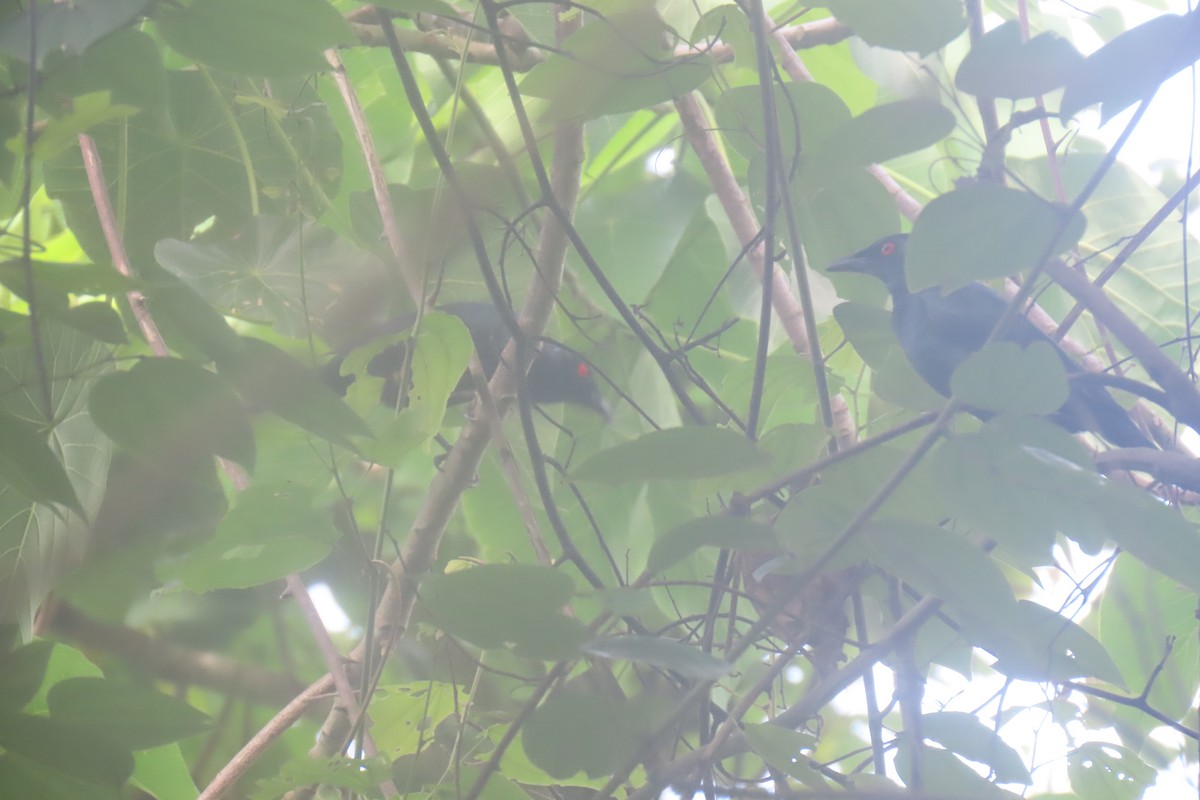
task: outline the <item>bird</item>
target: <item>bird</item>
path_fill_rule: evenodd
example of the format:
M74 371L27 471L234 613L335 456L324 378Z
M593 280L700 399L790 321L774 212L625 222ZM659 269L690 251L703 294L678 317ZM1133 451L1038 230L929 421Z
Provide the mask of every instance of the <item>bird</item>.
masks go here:
M589 363L575 352L552 340L544 339L527 375L526 385L534 403L569 403L589 408L606 419L610 418L610 409L598 386ZM459 302L439 306L436 310L457 316L468 329L486 375L490 378L500 363L502 351L511 337L499 312L493 304L485 302ZM417 314L408 313L396 316L373 326L351 344L341 349L324 368L325 381L342 396L356 380L355 374L343 375L341 371L344 360L352 350L383 337L411 330L416 322ZM366 374L385 379L380 400L386 405L395 406L400 398L400 376L405 368L408 342L400 342L383 349L368 362ZM465 402L475 394L469 375L464 374L451 397L451 403Z
M906 233L885 237L854 254L831 263L828 272L852 272L872 276L883 282L892 297L892 325L904 353L918 374L942 396L951 397L951 375L964 360L984 346L1009 305L1007 300L982 283L973 282L944 295L938 286L910 293L905 276ZM1105 388L1106 377L1086 370L1023 315L1012 315L997 339L1024 347L1040 341L1049 344L1058 355L1068 376L1069 394L1063 405L1045 418L1072 433L1093 432L1117 447L1155 447ZM968 411L984 421L994 415L983 409L967 407Z

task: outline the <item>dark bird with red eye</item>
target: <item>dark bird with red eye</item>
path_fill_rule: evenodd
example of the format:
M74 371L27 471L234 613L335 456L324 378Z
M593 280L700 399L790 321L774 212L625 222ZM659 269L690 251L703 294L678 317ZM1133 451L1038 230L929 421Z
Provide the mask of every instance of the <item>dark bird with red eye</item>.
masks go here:
M544 339L527 375L526 386L534 403L570 403L590 408L607 419L610 414L609 407L601 393L587 361L574 352L553 341ZM437 310L457 316L468 328L485 373L489 378L499 365L502 352L511 337L497 309L491 303L465 302L442 305ZM376 325L337 355L325 368L327 382L341 395L357 378L341 374L342 364L350 351L376 339L410 330L416 321L416 314L403 314ZM400 376L405 367L406 343L402 342L383 349L371 359L367 366L367 374L385 379L380 401L393 407L398 401L400 390ZM469 375L464 375L451 398L452 403L465 402L475 395Z
M830 272L854 272L873 276L884 283L892 296L892 325L901 346L916 371L942 396L951 396L951 375L970 355L982 348L1007 309L1008 301L982 283L971 283L944 295L938 286L910 293L904 274L907 235L900 234L883 238L868 247L829 266ZM996 340L1015 343L1024 348L1036 342L1050 343L1061 360L1070 383L1067 401L1047 419L1071 432L1091 431L1119 447L1154 447L1106 389L1106 376L1088 372L1021 314L1012 315ZM983 409L967 408L975 416L985 420L992 415Z

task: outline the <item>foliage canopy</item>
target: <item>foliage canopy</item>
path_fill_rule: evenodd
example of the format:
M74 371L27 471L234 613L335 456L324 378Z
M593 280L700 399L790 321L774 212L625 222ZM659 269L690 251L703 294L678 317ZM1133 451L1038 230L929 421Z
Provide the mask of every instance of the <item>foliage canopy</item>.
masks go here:
M1200 428L1186 211L1199 174L1148 181L1095 137L1095 124L1135 128L1160 85L1200 58L1200 13L1164 14L1156 2L1126 4L1141 20L995 0L827 0L808 7L754 3L451 4L440 0L233 0L25 2L0 3L0 210L8 235L0 295L0 796L46 798L395 796L656 798L663 790L743 797L825 791L854 796L1139 798L1171 765L1196 773L1199 549L1194 431ZM1154 384L1131 412L1163 449L1118 451L1039 419L1066 392L1062 364L1048 351L989 344L955 374L952 405L922 382L899 350L879 284L824 270L835 259L909 228L910 288L1003 285L1090 368ZM543 333L586 356L615 411L611 421L578 406L533 406L521 378ZM438 303L493 301L519 334L479 400L447 407L466 369L483 390L468 331ZM375 354L408 340L399 402L380 404L381 377L364 374ZM343 398L321 376L334 351L360 376ZM321 585L350 619L330 638L316 613ZM417 310L414 330L364 342L374 323ZM986 423L956 412L960 400L998 413Z

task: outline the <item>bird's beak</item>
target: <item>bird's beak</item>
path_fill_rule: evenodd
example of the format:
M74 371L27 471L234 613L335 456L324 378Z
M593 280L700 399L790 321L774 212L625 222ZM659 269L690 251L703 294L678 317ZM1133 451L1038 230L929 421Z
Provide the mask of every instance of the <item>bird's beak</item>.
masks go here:
M857 255L852 255L832 262L827 268L827 272L852 272L864 274L869 274L870 270L867 267L867 259Z
M605 398L597 393L589 407L602 416L603 420L607 423L612 421L612 410L610 405Z

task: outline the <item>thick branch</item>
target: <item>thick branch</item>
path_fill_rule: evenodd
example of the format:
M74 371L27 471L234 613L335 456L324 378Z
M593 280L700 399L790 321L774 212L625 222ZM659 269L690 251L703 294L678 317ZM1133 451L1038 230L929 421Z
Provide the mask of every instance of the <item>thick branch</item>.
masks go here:
M150 636L134 629L96 621L71 606L61 605L56 608L49 622L49 631L76 646L113 655L125 661L133 668L163 680L211 688L274 706L286 704L305 688L292 677L253 665L238 662L216 653L195 650Z
M1098 470L1104 473L1110 473L1114 471L1137 471L1152 475L1160 481L1192 491L1200 492L1200 460L1184 453L1168 452L1145 447L1141 448L1123 448L1099 453L1093 458Z

